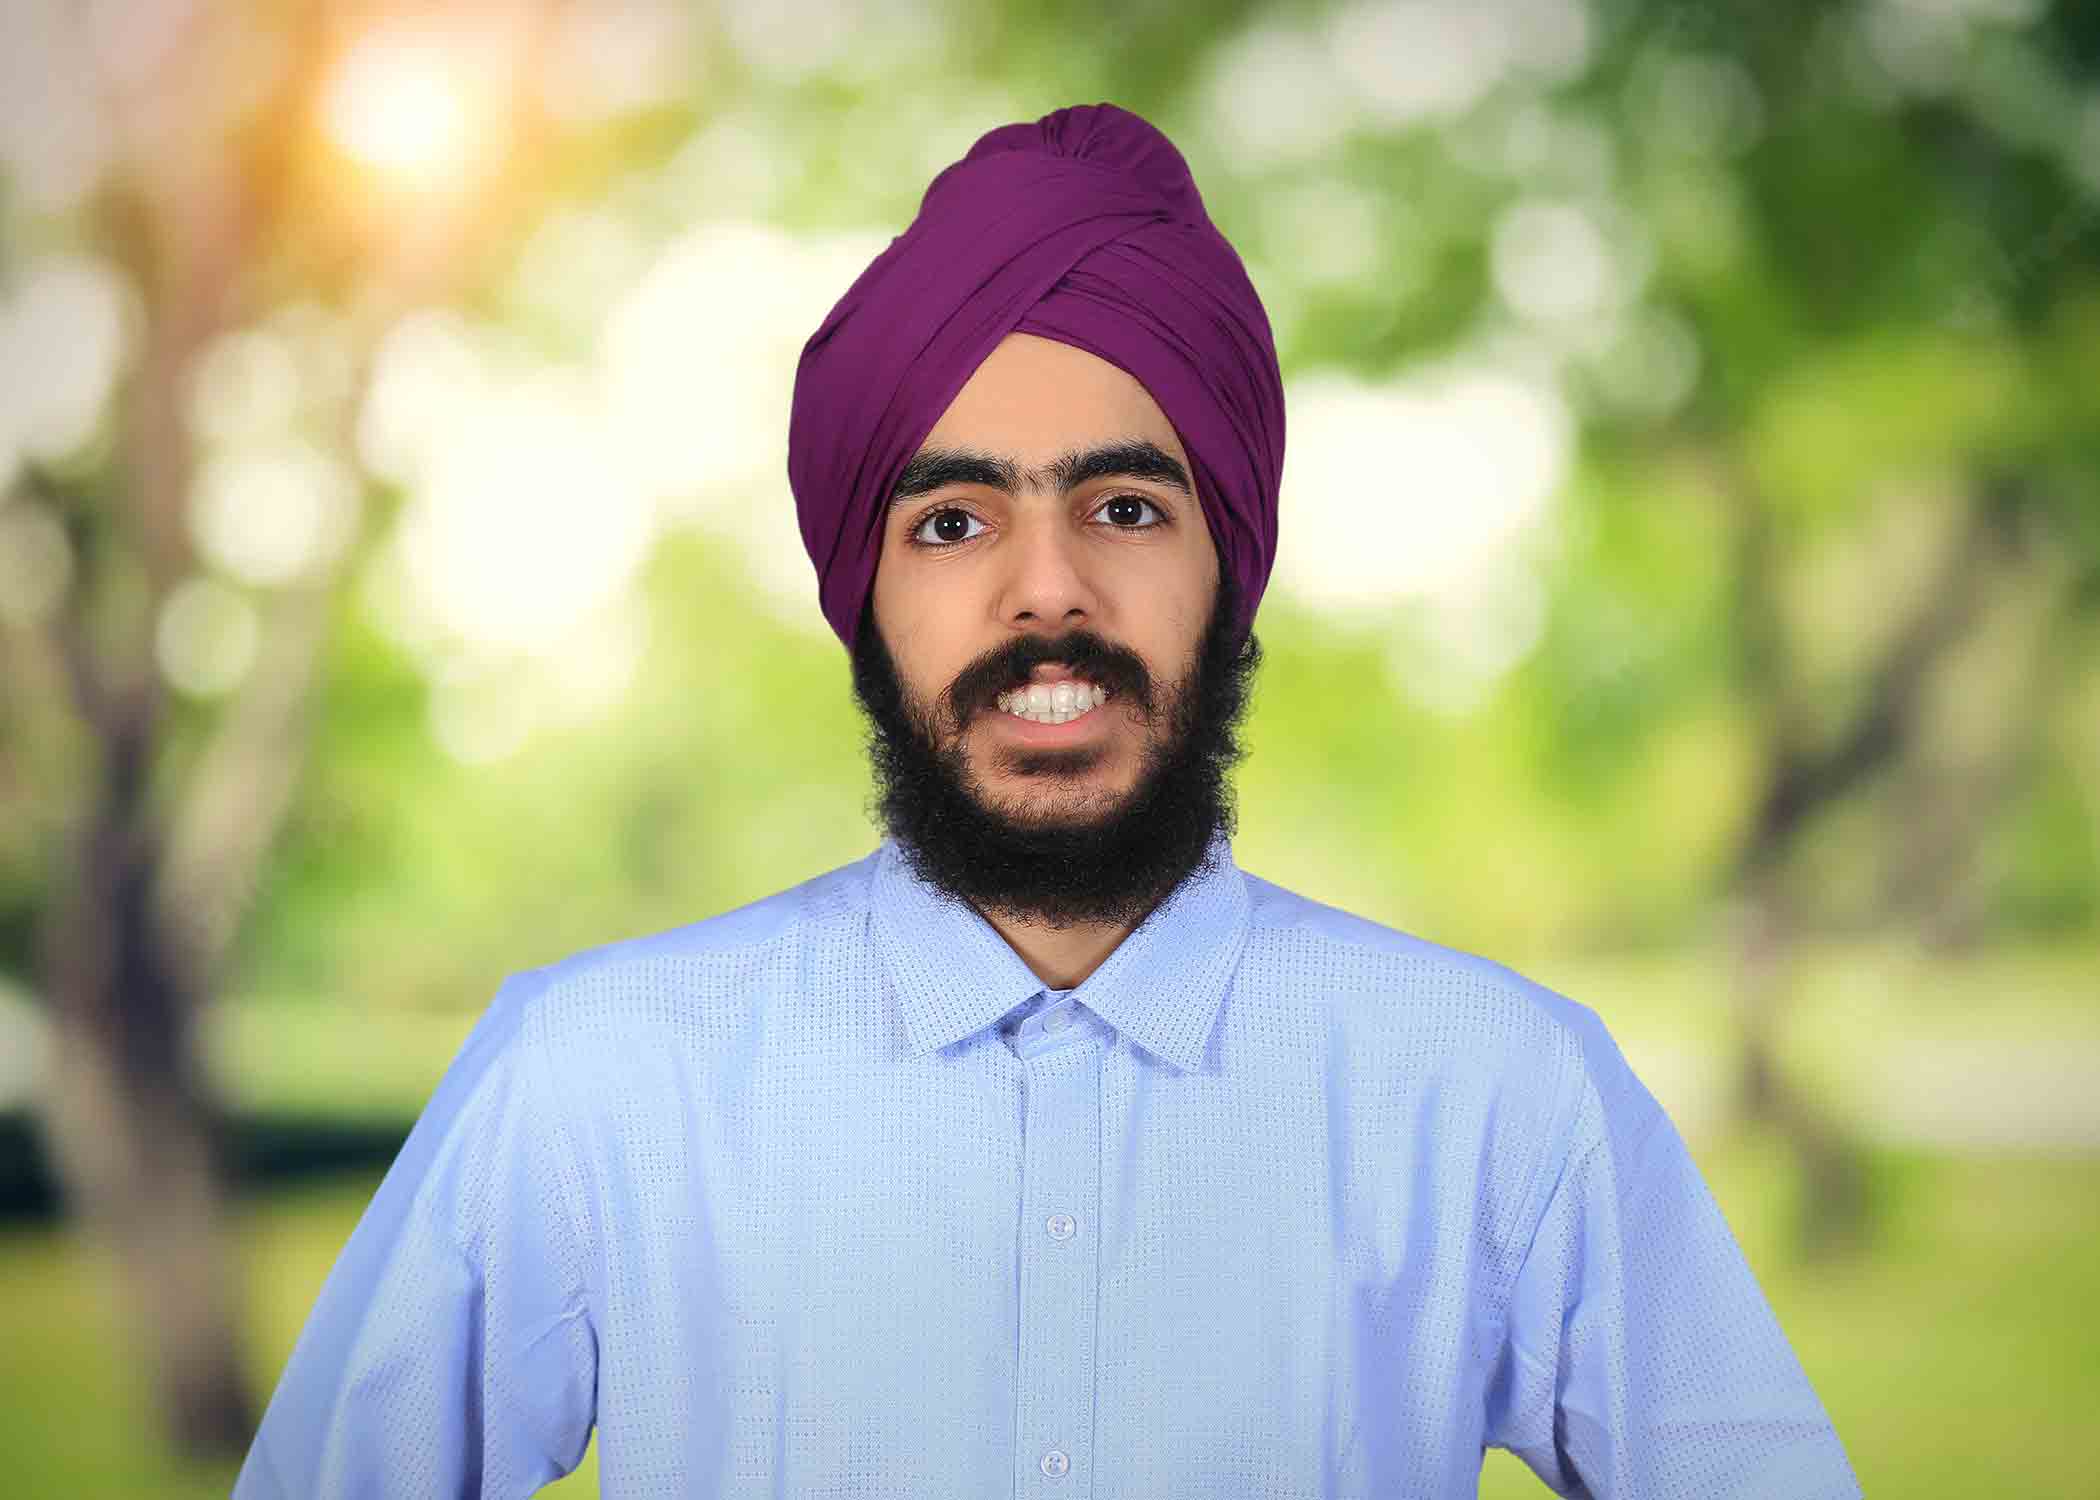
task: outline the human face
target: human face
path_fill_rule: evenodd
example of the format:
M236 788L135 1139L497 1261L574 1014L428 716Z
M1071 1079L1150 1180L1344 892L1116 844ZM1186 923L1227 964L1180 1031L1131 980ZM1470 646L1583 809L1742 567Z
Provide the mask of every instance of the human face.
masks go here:
M1011 821L1036 826L1085 824L1107 820L1123 807L1172 732L1171 698L1193 678L1198 647L1218 585L1218 557L1191 483L1192 466L1173 426L1144 387L1125 371L1087 352L1032 335L1014 333L982 363L928 435L889 510L872 593L872 611L912 711L940 750L957 752L973 797ZM1004 670L1021 640L1031 680L1049 685L1091 673L1110 694L1102 704L1062 724L1033 723L1001 708L998 698L1019 686ZM1107 646L1107 655L1074 648L1077 670L1057 653L1081 632Z

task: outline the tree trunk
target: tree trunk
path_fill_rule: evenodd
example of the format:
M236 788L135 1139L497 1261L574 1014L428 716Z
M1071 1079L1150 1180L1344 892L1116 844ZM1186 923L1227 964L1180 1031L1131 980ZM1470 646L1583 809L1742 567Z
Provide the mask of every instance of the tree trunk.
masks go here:
M44 1118L46 1137L73 1208L86 1231L111 1249L125 1320L147 1357L149 1380L171 1444L178 1453L197 1460L239 1458L252 1438L255 1420L239 1346L235 1300L226 1272L233 1262L223 1219L211 1119L194 1091L168 1077L155 1086L121 1083L107 1039L60 1026Z
M151 894L158 854L141 806L149 708L129 714L130 731L103 745L107 765L99 796L43 933L43 969L56 1020L54 1053L42 1109L45 1139L64 1192L86 1231L111 1249L129 1322L145 1346L154 1393L176 1451L202 1461L240 1456L252 1437L255 1416L243 1370L216 1151L217 1118L196 1043L197 993L189 959L154 918Z
M1735 505L1736 606L1741 655L1737 674L1745 695L1767 722L1766 784L1755 808L1734 875L1747 917L1739 964L1738 1016L1742 1043L1738 1106L1744 1121L1776 1128L1786 1137L1800 1168L1799 1250L1808 1258L1838 1254L1861 1244L1872 1229L1863 1152L1835 1117L1782 1070L1776 1044L1790 992L1788 953L1794 923L1781 874L1812 822L1879 774L1915 755L1928 679L1974 626L1986 603L1994 565L2020 557L2018 521L2027 491L2012 479L1978 479L1942 553L1939 570L1868 675L1864 705L1841 733L1825 744L1810 743L1789 685L1776 602L1778 572L1770 511L1741 480L1725 489Z
M1777 1132L1793 1155L1799 1194L1794 1213L1794 1249L1805 1262L1835 1258L1864 1247L1873 1229L1863 1152L1847 1130L1785 1071L1777 1051L1792 991L1791 934L1776 880L1768 872L1748 885L1738 954L1736 1004L1740 1044L1735 1115L1744 1125Z

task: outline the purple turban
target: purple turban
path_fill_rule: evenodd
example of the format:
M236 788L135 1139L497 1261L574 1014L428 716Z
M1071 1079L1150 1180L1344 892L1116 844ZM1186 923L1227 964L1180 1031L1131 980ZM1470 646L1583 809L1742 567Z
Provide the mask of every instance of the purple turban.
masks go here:
M1159 130L1129 111L1104 104L1060 109L1033 123L996 127L931 182L915 221L863 271L802 350L792 401L788 466L802 537L818 572L822 612L850 650L876 572L889 497L904 467L977 367L1009 333L1026 332L1073 345L1124 369L1149 392L1180 436L1223 571L1240 585L1239 636L1250 628L1275 556L1277 501L1284 451L1284 404L1273 338L1263 307L1236 253L1209 219L1183 156Z

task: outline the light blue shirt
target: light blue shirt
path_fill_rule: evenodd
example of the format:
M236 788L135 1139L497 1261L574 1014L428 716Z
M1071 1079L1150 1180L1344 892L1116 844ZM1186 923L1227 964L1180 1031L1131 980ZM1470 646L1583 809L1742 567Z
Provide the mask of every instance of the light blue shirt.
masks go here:
M751 906L671 932L593 950L507 980L455 1060L327 1280L235 1487L240 1500L526 1495L579 1463L595 1425L606 1497L1039 1497L1043 1500L1474 1496L1485 1445L1510 1448L1560 1494L1647 1500L1842 1500L1860 1493L1839 1441L1679 1135L1592 1011L1504 968L1312 902L1239 870L1221 836L1210 866L1185 882L1076 989L1049 992L989 924L916 880L893 846Z

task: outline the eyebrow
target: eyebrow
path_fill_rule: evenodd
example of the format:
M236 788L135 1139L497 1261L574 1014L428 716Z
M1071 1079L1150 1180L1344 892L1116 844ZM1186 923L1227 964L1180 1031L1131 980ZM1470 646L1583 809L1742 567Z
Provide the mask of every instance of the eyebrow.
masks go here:
M1150 440L1132 439L1072 451L1039 468L1024 469L1010 459L976 449L925 447L908 462L892 492L891 506L953 485L976 485L1016 494L1024 485L1064 493L1101 478L1133 478L1165 484L1193 497L1193 485L1183 464Z

